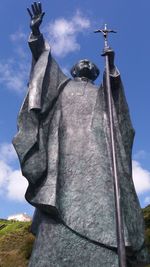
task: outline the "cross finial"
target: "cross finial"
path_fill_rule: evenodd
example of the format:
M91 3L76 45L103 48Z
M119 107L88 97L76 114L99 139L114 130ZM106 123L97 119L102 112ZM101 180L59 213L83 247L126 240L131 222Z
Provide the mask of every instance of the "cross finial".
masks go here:
M107 24L105 24L104 27L104 29L99 29L94 31L94 33L98 33L99 32L103 34L105 42L105 47L109 46L108 45L107 42L107 38L109 33L115 33L117 32L111 29L107 29Z

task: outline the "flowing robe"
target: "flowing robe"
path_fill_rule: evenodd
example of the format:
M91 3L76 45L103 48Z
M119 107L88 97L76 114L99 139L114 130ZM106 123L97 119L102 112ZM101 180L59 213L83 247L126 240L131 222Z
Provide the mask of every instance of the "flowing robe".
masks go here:
M110 149L110 137L108 117L108 109L105 85L105 77L103 83L99 88L90 82L82 80L70 80L63 74L58 65L52 57L48 46L44 41L42 35L38 38L30 37L29 44L34 58L29 85L29 90L20 112L18 120L18 133L14 138L13 143L18 154L23 175L27 178L29 185L25 196L28 202L37 208L53 216L60 216L65 225L82 236L94 241L117 248L114 191ZM134 133L132 126L120 76L121 75L117 72L110 77L111 81L113 113L115 133L115 142L117 154L117 163L120 182L121 198L121 202L123 217L125 242L126 246L130 246L136 251L142 247L144 240L144 226L141 211L132 178L132 173L131 156ZM39 118L35 117L34 110L39 112Z

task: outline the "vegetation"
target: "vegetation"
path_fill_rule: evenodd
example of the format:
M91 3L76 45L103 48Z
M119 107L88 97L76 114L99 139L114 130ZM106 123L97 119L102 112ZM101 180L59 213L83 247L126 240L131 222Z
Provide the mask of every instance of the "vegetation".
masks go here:
M19 222L3 220L0 220L0 267L27 267L29 258L30 258L31 253L34 240L34 236L30 233L30 227L31 223L29 222Z
M146 233L146 243L150 253L150 205L148 206L147 207L143 209L144 219L145 219Z
M30 233L30 229L31 223L29 222L21 222L2 220L1 218L0 223L0 267L27 267L28 263L31 253L34 240L34 236ZM150 205L143 209L143 211L146 228L146 242L150 253ZM150 267L150 264L149 266L146 267Z

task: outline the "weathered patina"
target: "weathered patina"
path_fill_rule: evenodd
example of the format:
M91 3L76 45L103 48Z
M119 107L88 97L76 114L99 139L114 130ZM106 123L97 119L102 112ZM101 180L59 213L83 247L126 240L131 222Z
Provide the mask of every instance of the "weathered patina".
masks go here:
M23 175L27 178L29 185L25 196L28 202L37 208L33 222L33 231L37 233L37 238L29 266L45 267L56 266L85 266L118 267L116 250L117 246L114 192L110 150L110 137L108 117L108 107L105 87L105 72L103 83L99 88L93 82L99 74L98 68L88 60L83 60L77 63L72 69L73 80L69 79L61 70L51 54L49 45L44 40L43 36L33 23L34 17L30 11L32 18L32 33L29 39L29 44L33 57L33 61L29 84L29 89L19 114L18 123L18 133L14 138L13 143L18 154ZM138 251L142 249L144 242L144 225L141 211L132 178L132 171L131 156L134 134L119 72L114 65L114 52L109 48L107 52L110 60L110 75L112 94L112 101L118 169L120 180L121 202L123 217L125 244L136 263L127 266L138 266L138 262L147 262L147 253L143 251L143 259L137 260ZM32 5L33 13L37 8L41 21L43 14L41 5ZM80 247L78 257L73 251ZM91 264L88 257L92 258Z

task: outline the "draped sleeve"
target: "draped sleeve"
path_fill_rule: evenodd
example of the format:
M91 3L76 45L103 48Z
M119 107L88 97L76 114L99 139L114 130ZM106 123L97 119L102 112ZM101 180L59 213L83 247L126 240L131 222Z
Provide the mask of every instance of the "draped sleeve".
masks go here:
M46 132L44 128L43 123L47 118L48 114L52 113L53 105L57 98L64 85L68 80L68 79L63 73L57 63L53 58L50 52L50 47L45 41L42 35L35 37L31 34L29 38L29 46L31 50L32 54L32 66L31 68L29 85L27 95L24 100L18 116L18 131L16 135L13 139L13 144L15 148L18 155L21 166L22 174L27 178L30 183L34 184L43 176L47 169L46 150L46 136L44 136L44 132Z

